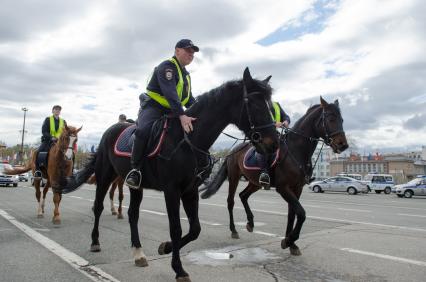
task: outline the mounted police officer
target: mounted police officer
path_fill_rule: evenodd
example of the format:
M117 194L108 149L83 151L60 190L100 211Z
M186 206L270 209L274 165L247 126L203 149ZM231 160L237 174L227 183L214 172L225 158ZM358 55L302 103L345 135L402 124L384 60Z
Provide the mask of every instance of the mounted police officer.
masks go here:
M290 118L284 111L278 102L273 101L270 106L272 118L275 123L276 128L281 128L283 127L288 128L290 122ZM261 172L259 178L259 184L269 188L270 182L270 177L268 173L269 160L269 156L266 156L262 154L257 153L256 156L259 167L261 167Z
M147 152L145 152L152 124L162 116L168 114L179 117L181 125L184 131L188 133L193 130L192 122L196 119L185 115L183 107L189 108L195 101L192 95L191 88L191 81L189 72L184 68L193 61L194 53L199 51L198 47L194 45L192 41L188 39L182 39L176 43L174 57L164 61L155 68L147 87L147 93L141 94L139 98L141 102L132 153L131 162L132 170L127 174L125 182L131 188L139 188L141 181L141 169L143 160Z
M43 177L39 167L47 167L47 156L48 152L51 147L57 140L61 134L63 129L66 124L65 120L59 117L62 108L58 105L54 105L52 109L52 115L46 118L42 126L42 131L41 144L38 150L36 161L36 169L34 175L35 178Z

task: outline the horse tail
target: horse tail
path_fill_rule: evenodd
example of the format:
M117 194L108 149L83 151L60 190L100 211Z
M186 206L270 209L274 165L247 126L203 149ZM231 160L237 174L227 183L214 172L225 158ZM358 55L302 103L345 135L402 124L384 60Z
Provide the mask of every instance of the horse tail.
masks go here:
M228 175L227 162L228 158L226 158L223 162L220 168L216 174L214 176L212 180L199 190L199 192L204 191L201 195L201 199L206 199L210 197L216 193L226 179Z
M79 188L94 174L95 170L95 165L97 157L97 153L93 153L95 154L92 154L87 164L80 170L75 174L66 178L65 179L64 183L60 183L60 184L62 188L62 193L65 194L72 192L78 189Z
M31 162L29 162L23 167L19 168L15 167L11 169L5 168L4 169L5 174L11 175L15 175L25 173L31 170L32 169L32 165Z

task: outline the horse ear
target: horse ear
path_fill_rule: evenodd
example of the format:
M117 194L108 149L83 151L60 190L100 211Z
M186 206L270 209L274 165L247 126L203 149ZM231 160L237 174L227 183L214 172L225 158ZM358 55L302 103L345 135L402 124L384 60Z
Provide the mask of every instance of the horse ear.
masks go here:
M248 67L246 67L243 74L243 80L245 84L247 87L251 87L252 86L254 81L251 75Z
M68 131L69 131L69 129L66 123L64 125L65 130Z
M270 75L265 79L262 81L266 84L269 83L270 78L271 80L272 75Z
M77 133L81 130L83 126L82 126L78 129L77 129L76 133Z
M339 102L337 98L334 102L334 103L338 108L339 106Z
M327 105L328 107L328 104L322 97L321 95L320 98L321 105L324 109Z

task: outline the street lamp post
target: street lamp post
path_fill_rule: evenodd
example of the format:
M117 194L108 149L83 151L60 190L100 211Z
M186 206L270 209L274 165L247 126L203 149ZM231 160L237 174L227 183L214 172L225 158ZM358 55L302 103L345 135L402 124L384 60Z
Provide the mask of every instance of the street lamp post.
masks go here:
M24 119L23 123L22 138L21 142L20 159L21 163L23 163L23 149L24 139L25 129L26 113L28 110L28 109L24 107L20 110L24 111Z

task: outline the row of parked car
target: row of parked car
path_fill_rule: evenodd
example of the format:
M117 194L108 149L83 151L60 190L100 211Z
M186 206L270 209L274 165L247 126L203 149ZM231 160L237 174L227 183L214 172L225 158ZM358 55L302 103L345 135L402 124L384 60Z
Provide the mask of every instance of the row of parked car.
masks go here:
M6 168L8 169L12 169L12 166L8 163L6 163L0 162L0 185L5 186L9 186L18 187L18 183L21 182L26 182L30 181L33 186L33 184L34 180L32 175L31 172L21 174L17 175L8 175L4 173L4 169ZM46 180L42 178L41 183L42 188L45 184Z
M326 191L343 192L353 195L360 193L367 193L373 191L378 194L382 193L386 194L395 193L399 197L411 198L413 195L426 196L426 176L419 176L409 182L404 184L397 185L396 186L392 175L386 174L369 174L365 176L364 180L362 180L362 176L358 174L351 174L341 173L334 177L331 177L324 180L313 182L309 184L309 189L317 193L322 193Z

